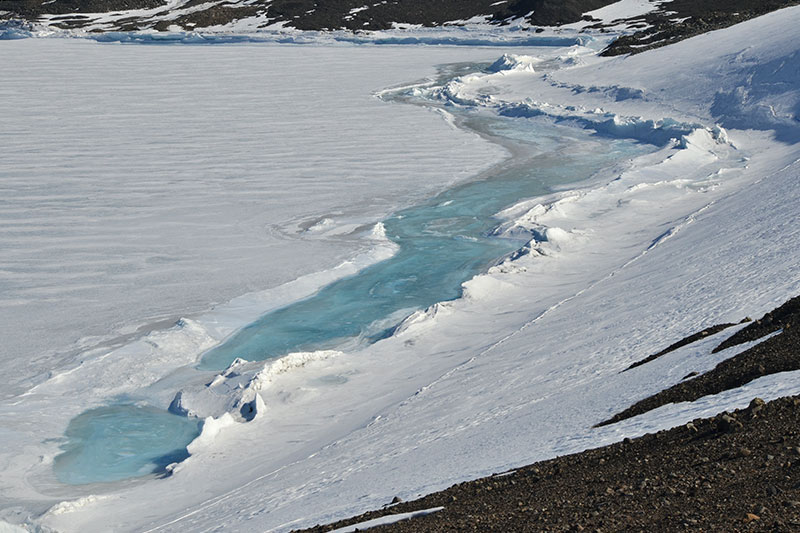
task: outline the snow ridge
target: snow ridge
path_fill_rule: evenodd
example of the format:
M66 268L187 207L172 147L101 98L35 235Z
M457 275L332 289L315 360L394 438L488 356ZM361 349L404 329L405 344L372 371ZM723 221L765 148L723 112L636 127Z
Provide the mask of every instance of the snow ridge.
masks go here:
M514 118L546 117L557 123L577 125L607 136L634 139L658 146L663 146L675 139L681 139L699 129L706 129L717 139L727 143L727 138L723 129L717 125L705 126L698 122L687 122L669 118L656 119L624 115L599 108L560 104L526 98L522 101L509 100L486 89L501 83L520 83L520 80L508 79L513 76L537 78L556 87L569 89L573 93L598 93L615 101L644 98L645 92L640 89L616 85L604 87L593 86L586 88L559 83L548 73L538 73L534 68L534 64L546 62L546 58L509 54L505 54L488 68L486 74L473 74L454 79L441 86L413 87L408 93L413 96L441 102L447 105L488 108L503 116ZM576 57L587 54L587 50L576 46L575 53L560 57L556 62L548 61L548 70L555 66L570 67Z
M327 350L311 352L296 352L273 360L252 362L237 358L223 371L216 376L207 384L183 389L177 392L170 405L169 410L177 414L205 419L217 419L225 415L231 416L231 420L242 422L252 421L267 408L261 393L280 379L281 375L343 355L341 351Z

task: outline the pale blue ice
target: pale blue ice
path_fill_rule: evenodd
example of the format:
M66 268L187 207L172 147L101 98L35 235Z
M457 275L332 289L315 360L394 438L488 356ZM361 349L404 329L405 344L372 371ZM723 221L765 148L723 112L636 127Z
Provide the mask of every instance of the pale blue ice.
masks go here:
M629 141L609 140L592 144L593 150L566 151L555 134L566 131L546 123L522 119L505 119L485 122L480 127L491 129L493 134L537 144L544 153L529 160L526 165L511 165L484 179L464 184L446 191L424 203L401 211L384 221L387 237L399 245L399 252L391 258L326 287L311 297L269 313L244 328L203 357L200 368L206 370L224 369L237 357L248 360L263 360L281 356L290 352L332 348L355 341L370 343L389 335L404 316L438 302L456 299L461 295L461 284L522 245L526 241L491 235L499 223L494 215L519 199L548 194L554 186L580 180L621 157L641 152L642 147ZM388 317L396 317L397 323L385 324Z
M481 119L480 130L530 145L530 155L512 160L481 179L456 186L419 205L402 210L384 221L387 237L400 246L395 256L321 289L316 295L266 314L205 354L199 366L201 370L222 370L238 357L249 360L264 360L300 350L326 349L375 342L389 335L405 316L438 302L459 298L463 283L524 244L526 238L503 238L491 235L500 222L494 215L519 200L549 193L556 186L579 181L619 159L641 154L646 149L630 141L592 138L588 132L565 134L568 130L536 119ZM119 405L85 412L70 423L64 453L55 459L56 476L64 483L77 484L112 481L165 471L164 466L187 457L186 446L199 432L199 422L158 410L128 405Z
M64 484L79 484L114 481L151 474L163 474L167 465L184 460L189 455L185 447L199 435L201 422L196 419L184 417L150 407L130 405L117 405L89 410L70 421L66 434L67 441L63 453L56 457L54 467L57 478Z

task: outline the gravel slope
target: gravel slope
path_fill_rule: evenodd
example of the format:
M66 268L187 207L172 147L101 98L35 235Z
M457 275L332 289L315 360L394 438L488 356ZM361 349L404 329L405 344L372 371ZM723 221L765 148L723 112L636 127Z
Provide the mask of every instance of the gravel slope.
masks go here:
M346 520L305 530L318 533L391 514L443 507L440 512L370 529L375 532L536 531L727 531L800 531L800 397L787 397L766 403L755 397L747 409L692 421L686 425L612 445L530 465L508 473L459 484L411 502L404 502ZM782 371L786 367L797 368L800 361L800 328L796 324L800 315L800 297L794 298L737 333L720 346L726 347L780 330L779 334L726 361L714 369L645 400L606 423L613 423L672 401L686 401L749 381L760 375Z
M412 502L402 503L347 520L306 530L318 533L385 515L444 506L443 511L369 530L374 532L537 531L755 531L800 531L800 397L778 399L767 404L755 398L749 409L692 422L687 425L601 448L530 465L510 473L459 484Z

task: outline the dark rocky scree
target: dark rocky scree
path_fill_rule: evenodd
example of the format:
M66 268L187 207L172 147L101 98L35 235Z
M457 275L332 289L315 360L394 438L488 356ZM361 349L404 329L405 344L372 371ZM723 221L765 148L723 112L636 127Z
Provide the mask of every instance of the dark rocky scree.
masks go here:
M713 335L736 324L726 323L709 327L699 332L686 337L674 343L663 350L634 363L623 371L627 371L652 361L658 358L682 347L693 343L708 336ZM741 322L746 322L750 319L746 319Z
M557 26L582 20L593 21L586 13L612 3L617 0L511 0L501 3L489 0L380 0L370 3L359 0L256 0L246 3L242 0L219 0L202 10L167 20L166 0L0 0L0 20L17 19L35 22L43 15L61 15L50 24L65 29L83 28L95 21L85 14L117 12L135 9L164 9L156 14L126 17L104 29L115 31L133 31L147 29L163 31L175 25L186 30L201 30L206 27L226 24L250 16L266 16L266 25L282 22L288 26L303 30L380 30L390 28L394 22L435 26L479 16L488 16L492 22L500 25L523 20L535 26ZM640 31L618 38L601 55L615 55L635 53L670 44L692 36L728 26L785 7L799 4L800 0L664 0L654 12L610 24ZM589 27L606 32L608 25L597 21ZM185 7L203 4L209 0L191 0ZM352 9L368 7L353 14Z
M578 21L584 13L611 3L616 0L512 0L503 4L490 0L390 0L367 3L362 0L261 0L245 4L238 0L219 3L205 10L168 21L155 17L132 18L124 21L116 29L165 29L171 24L195 29L228 22L254 15L266 15L271 23L283 21L289 26L304 30L343 29L356 30L377 30L390 28L393 22L438 26L449 21L463 20L478 16L490 16L494 22L501 24L510 19L518 19L526 16L531 23L539 25L555 25ZM12 13L5 18L17 17L32 21L45 14L72 15L56 24L63 27L80 27L90 22L87 18L73 16L84 13L100 13L165 6L164 0L58 0L51 2L44 0L0 0L0 10ZM351 10L365 6L369 7L354 14ZM204 3L199 0L188 5Z
M793 325L800 325L800 297L795 297L774 310L767 313L760 319L755 321L745 328L737 332L712 350L712 353L716 353L722 350L747 342L753 341L780 330L789 328Z
M498 12L494 17L496 21L522 18L533 25L552 26L557 26L579 21L586 12L592 11L613 3L619 0L520 0L508 3L507 7Z
M746 342L756 340L781 329L780 333L735 356L720 363L713 369L690 380L681 382L639 402L598 425L608 425L646 412L669 403L692 401L704 396L739 387L759 377L776 373L800 369L800 297L796 297L744 328L717 346L712 353Z
M646 27L630 35L621 37L612 43L601 55L612 56L631 53L636 53L674 43L687 38L714 30L724 28L784 7L797 5L800 1L796 0L671 0L663 3L657 11L629 20L629 23L638 23Z
M93 13L119 11L135 9L148 9L163 6L165 2L161 0L57 0L53 3L46 0L0 0L0 11L8 11L28 20L33 20L43 14L58 14Z
M352 14L352 9L365 7L363 0L255 0L246 4L241 0L222 0L202 10L167 20L166 0L0 0L0 20L19 19L35 23L42 15L61 15L50 24L65 29L83 28L95 21L86 13L106 13L137 9L165 8L154 15L125 17L104 29L115 31L133 31L147 29L163 31L175 25L186 30L201 30L205 27L227 24L242 18L262 15L266 17L265 25L282 22L288 26L303 30L379 30L391 28L393 22L438 26L448 22L467 19L477 16L488 16L492 22L502 25L514 20L523 20L535 26L557 26L582 20L593 21L586 13L612 3L617 0L510 0L502 4L491 0L383 0L367 4L367 8ZM655 12L612 23L640 30L615 40L600 54L609 56L636 53L666 45L716 29L720 29L781 8L799 4L800 0L703 0L664 0ZM590 28L607 31L607 25L597 21ZM207 0L192 0L181 8L202 4Z
M767 404L755 397L747 409L692 421L686 425L601 448L530 465L510 473L462 483L411 502L402 502L353 518L305 531L319 533L383 516L443 506L443 511L390 525L371 528L370 532L433 532L478 531L518 532L551 531L709 531L740 532L755 531L800 532L800 396L779 399ZM603 424L612 423L674 401L685 401L737 387L762 375L800 368L800 297L796 297L735 333L713 350L718 351L777 332L781 332L688 382L681 383L632 406ZM705 329L670 346L663 354L731 326L724 324ZM653 360L653 355L635 366Z
M319 533L382 516L444 506L440 512L390 525L371 528L369 532L454 532L459 531L514 532L576 531L599 532L632 531L662 532L687 531L748 532L753 531L800 532L800 397L778 399L767 404L755 398L748 409L697 420L679 427L600 448L531 465L510 473L458 484L440 492L332 524L305 530Z
M286 2L276 2L270 7L269 15L288 21L290 25L299 29L331 29L370 30L391 28L393 22L438 26L450 21L464 20L477 16L490 16L494 22L501 24L510 19L518 19L534 11L528 19L532 24L551 25L578 21L585 12L611 3L615 0L520 0L499 4L491 0L398 0L375 4L364 10L349 16L350 10L365 5L361 0L336 0L324 2L294 0Z

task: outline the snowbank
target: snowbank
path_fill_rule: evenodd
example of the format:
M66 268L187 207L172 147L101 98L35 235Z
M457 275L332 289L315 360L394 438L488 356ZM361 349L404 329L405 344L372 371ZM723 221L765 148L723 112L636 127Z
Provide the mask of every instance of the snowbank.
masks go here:
M231 420L246 422L253 420L267 409L261 394L285 373L318 363L344 354L338 351L322 350L314 352L298 352L265 362L250 362L240 359L233 361L228 368L216 376L207 384L183 389L177 392L170 405L169 410L177 414L207 419L208 417L217 418L227 415Z

